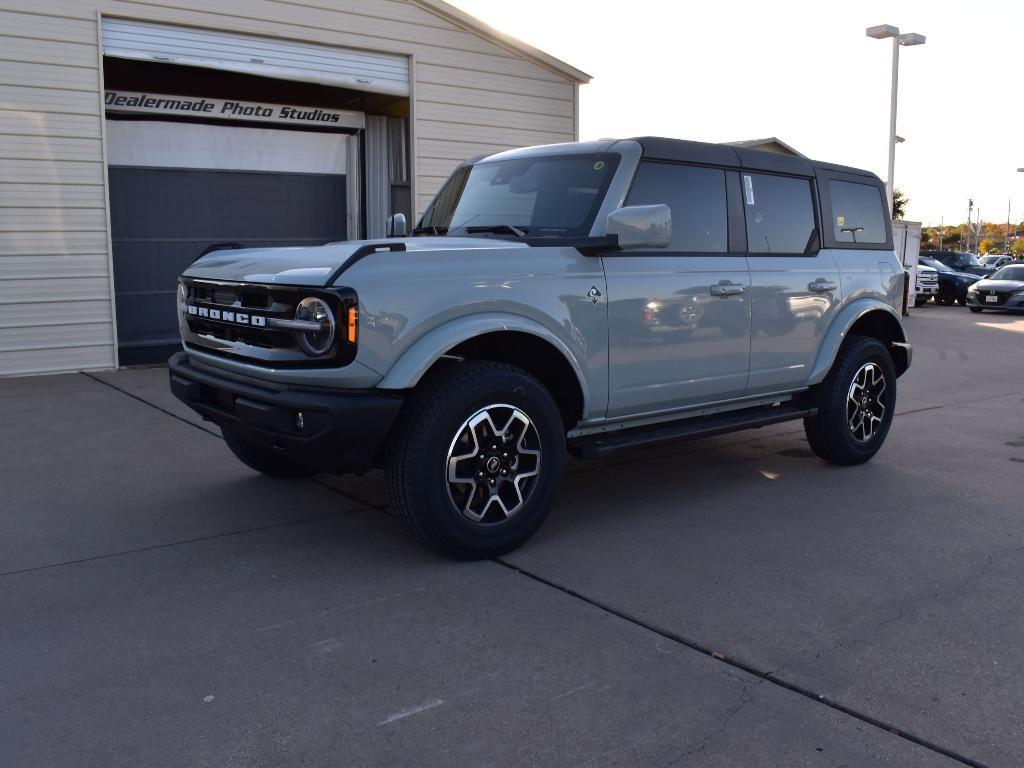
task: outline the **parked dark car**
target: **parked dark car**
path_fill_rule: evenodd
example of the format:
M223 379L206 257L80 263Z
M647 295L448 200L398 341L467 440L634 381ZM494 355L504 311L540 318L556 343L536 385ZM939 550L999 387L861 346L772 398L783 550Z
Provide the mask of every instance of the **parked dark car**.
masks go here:
M966 306L968 288L982 278L975 274L957 271L944 263L928 256L922 255L919 259L920 263L936 269L938 273L939 289L934 298L937 304L949 306L958 303Z
M975 254L967 252L949 251L928 250L922 251L920 255L936 260L961 273L970 273L984 277L995 271L994 267L987 267L980 262Z
M990 277L977 282L967 291L967 306L973 312L978 313L986 309L995 309L1011 311L1024 311L1024 264L1010 264L1001 268Z

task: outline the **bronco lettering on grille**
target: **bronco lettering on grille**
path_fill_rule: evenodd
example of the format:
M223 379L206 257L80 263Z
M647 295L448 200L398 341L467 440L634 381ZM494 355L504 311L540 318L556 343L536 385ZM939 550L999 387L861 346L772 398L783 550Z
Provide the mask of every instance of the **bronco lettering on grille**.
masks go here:
M264 316L225 310L215 309L188 304L187 311L190 316L227 323L255 327L266 327L267 320Z

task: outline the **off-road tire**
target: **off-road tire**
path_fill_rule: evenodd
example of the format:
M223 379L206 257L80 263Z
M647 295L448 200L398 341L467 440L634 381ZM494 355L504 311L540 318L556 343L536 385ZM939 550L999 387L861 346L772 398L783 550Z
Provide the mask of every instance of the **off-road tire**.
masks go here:
M896 374L892 359L885 345L873 337L850 336L843 344L826 378L817 388L815 394L819 415L804 420L806 436L812 450L821 458L830 463L840 465L855 465L868 461L882 445L890 428L896 403ZM854 377L859 375L863 368L872 363L877 367L885 381L884 413L871 438L865 441L858 439L852 430L847 409Z
M390 506L422 541L451 558L471 560L494 557L515 549L531 537L546 519L561 479L565 458L565 426L557 404L546 388L529 373L507 364L469 360L444 367L420 383L404 405L390 436L386 457L387 493ZM505 404L521 411L534 427L538 451L538 472L517 511L503 519L473 522L456 505L449 480L449 459L470 418L499 404ZM481 486L479 499L484 499L485 488ZM504 515L504 509L487 511Z
M297 478L308 477L315 474L315 470L292 460L287 455L256 445L228 430L222 429L224 440L234 455L245 464L256 471L269 476L279 478Z

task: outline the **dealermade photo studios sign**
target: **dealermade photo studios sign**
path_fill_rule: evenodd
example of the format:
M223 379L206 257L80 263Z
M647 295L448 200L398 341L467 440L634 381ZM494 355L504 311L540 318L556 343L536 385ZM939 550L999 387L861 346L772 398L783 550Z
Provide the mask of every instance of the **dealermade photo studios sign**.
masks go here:
M302 106L199 97L191 97L106 90L105 95L105 108L109 112L138 113L227 120L254 121L283 124L304 125L312 127L364 128L364 113Z

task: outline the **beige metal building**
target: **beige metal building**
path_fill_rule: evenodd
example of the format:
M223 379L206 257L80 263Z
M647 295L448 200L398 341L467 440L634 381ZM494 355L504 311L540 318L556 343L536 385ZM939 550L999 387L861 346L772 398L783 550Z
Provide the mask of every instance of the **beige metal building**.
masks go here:
M0 0L0 375L106 368L164 358L174 346L174 277L205 248L315 243L383 234L383 221L390 212L419 213L460 159L510 147L575 140L578 135L578 92L588 75L434 0Z

